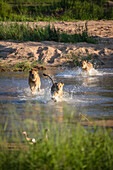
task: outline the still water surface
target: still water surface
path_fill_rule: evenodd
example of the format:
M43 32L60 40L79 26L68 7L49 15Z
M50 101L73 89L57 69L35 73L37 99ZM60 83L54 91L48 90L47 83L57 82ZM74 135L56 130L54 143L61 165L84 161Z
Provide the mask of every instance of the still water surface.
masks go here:
M63 99L57 103L51 100L50 88L52 84L50 79L46 78L41 75L41 82L42 84L41 91L32 95L28 84L28 73L20 72L22 73L13 72L15 73L0 73L0 122L3 126L7 121L7 131L11 130L13 123L14 127L12 128L18 128L18 124L23 128L28 128L31 122L38 122L40 125L42 121L45 125L48 118L52 121L60 123L64 121L64 114L66 114L69 118L71 114L75 115L75 120L80 113L84 114L93 119L113 119L113 69L105 69L93 70L88 74L82 72L80 68L75 69L71 69L69 70L65 69L52 71L52 74L48 71L54 79L56 81L60 81L64 82L64 90Z

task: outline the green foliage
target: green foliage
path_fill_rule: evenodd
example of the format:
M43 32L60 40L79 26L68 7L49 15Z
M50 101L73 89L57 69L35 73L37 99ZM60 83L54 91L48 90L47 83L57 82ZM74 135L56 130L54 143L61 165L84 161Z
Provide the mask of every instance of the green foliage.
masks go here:
M55 123L55 121L45 115L45 113L42 113L40 104L36 103L38 110L41 115L41 120L46 120L45 122L41 121L40 123L32 117L28 120L27 114L32 112L30 109L32 104L31 101L27 103L24 113L22 113L26 115L24 119L19 122L12 120L12 115L15 120L19 120L19 112L17 112L15 105L11 104L7 104L7 115L11 115L4 119L5 122L0 122L0 169L7 170L23 170L28 169L26 170L37 169L51 169L56 170L75 169L79 170L83 169L94 170L106 169L113 170L113 133L112 129L106 129L105 127L89 126L85 129L75 118L75 114L71 113L69 114L67 107L64 110L64 114L63 121L66 123ZM38 141L41 136L42 141L38 143L38 142L34 145L29 144L25 139L22 133L23 129L28 132L28 137L34 137ZM48 140L45 140L44 135L45 126L49 129ZM9 150L8 143L12 143L18 148L11 148L14 150ZM33 114L36 115L37 113L37 108ZM20 148L17 146L22 146Z
M28 71L34 68L37 68L40 64L40 67L44 68L43 67L43 61L42 63L40 62L34 61L36 62L30 63L27 61L24 62L21 62L14 65L10 66L10 68L8 68L10 72L17 71L15 72L22 71ZM6 66L5 65L5 67L6 67ZM5 71L5 68L4 69ZM7 70L6 69L6 71L7 71Z
M71 43L80 42L87 42L96 43L96 40L93 38L88 36L87 31L87 23L85 29L86 30L80 30L80 28L79 27L79 32L72 35L70 35L64 32L60 32L57 28L57 31L53 25L52 27L49 25L44 28L38 28L38 26L33 26L33 28L28 24L21 24L15 23L7 25L5 23L1 23L0 26L0 40L4 40L11 39L21 41L49 41L64 42L68 43L73 42Z
M10 4L6 3L2 1L0 3L0 18L3 18L4 21L6 17L7 18L10 14L12 11Z
M12 69L12 71L27 71L31 69L31 65L26 61L27 62L23 62L16 64L15 65Z
M0 12L0 20L22 21L26 21L49 20L50 22L51 18L54 18L54 20L67 20L65 21L74 20L90 20L109 19L113 19L113 8L108 8L104 6L106 0L100 0L102 1L95 0L97 1L91 0L37 0L14 0L16 1L10 0L2 0L0 3L0 9L3 9Z
M40 143L38 143L35 145L24 144L24 147L28 148L25 150L21 149L17 151L16 150L10 151L5 146L1 148L0 157L0 169L5 169L3 170L10 169L8 170L13 169L15 170L20 169L22 170L27 169L60 169L78 169L76 170L83 169L91 169L93 170L98 169L96 170L103 169L112 169L113 167L113 141L112 143L113 137L111 131L109 130L97 128L94 129L94 132L92 132L91 128L85 129L80 125L76 125L76 128L72 126L70 129L68 125L63 126L63 125L58 128L55 124L51 124L48 141L44 141L44 140ZM0 140L0 147L2 144L2 140Z

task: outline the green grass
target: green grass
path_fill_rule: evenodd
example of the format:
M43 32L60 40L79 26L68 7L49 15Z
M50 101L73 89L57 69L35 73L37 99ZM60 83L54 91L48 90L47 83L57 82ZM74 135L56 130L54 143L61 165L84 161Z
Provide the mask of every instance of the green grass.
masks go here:
M14 170L21 169L19 170L30 169L53 169L58 170L75 169L79 170L80 169L90 169L94 170L107 169L112 170L113 166L113 137L110 130L102 129L95 128L94 132L89 128L90 129L85 129L81 125L77 124L76 128L72 126L70 129L68 125L66 125L58 128L58 127L54 125L53 127L51 124L51 128L49 133L49 137L48 141L43 141L40 143L35 144L37 145L32 145L25 143L26 150L21 149L17 151L16 150L10 151L9 152L8 148L3 145L2 138L0 141L0 146L1 150L0 155L0 169L9 170L13 168Z
M32 69L41 70L45 70L46 68L44 66L43 62L39 62L35 61L31 63L27 61L24 62L22 62L11 65L9 62L9 66L7 63L2 63L1 61L0 65L1 63L0 68L0 72L22 72L20 71L25 72L23 71L27 72L31 70Z
M64 116L63 121L66 123L56 123L52 120L43 115L45 114L40 112L40 118L47 121L41 123L36 121L35 119L27 119L27 118L23 121L17 124L15 120L18 120L18 114L16 110L15 106L9 104L7 107L9 116L5 119L5 123L0 122L0 169L7 170L26 170L24 169L31 170L37 169L41 170L45 169L49 170L53 169L54 170L70 170L75 169L79 170L83 169L92 170L102 170L100 169L107 170L113 170L113 134L112 129L107 129L104 127L98 127L94 126L93 128L89 126L89 127L85 128L78 122L71 123L71 119L73 121L75 117L72 112L67 114L67 110L66 112L64 108ZM29 137L34 136L38 141L38 138L42 137L42 142L32 145L27 143L22 133L25 128L28 133ZM12 151L8 150L6 143L10 143L8 142L12 142L16 144L23 144L25 149L20 148L19 150L14 150ZM45 127L49 129L48 140L44 140L44 131ZM24 115L28 113L30 109L31 103L28 103L25 110ZM36 117L36 110L35 113L31 113ZM37 107L40 108L40 106L37 102ZM11 123L9 128L9 118ZM4 115L6 110L3 109ZM11 117L13 116L13 121ZM26 126L24 125L26 121Z
M33 26L33 28L28 24L22 24L14 23L7 25L9 24L4 23L0 23L0 40L6 40L10 39L20 41L52 41L70 43L82 42L95 43L97 42L95 38L90 37L87 32L87 24L86 22L85 30L78 28L80 32L70 35L64 32L60 32L57 28L57 31L54 26L50 27L50 25L49 25L44 28L40 28L37 26Z
M29 71L34 68L35 69L40 69L38 70L42 69L42 70L46 68L43 67L43 63L39 62L35 61L37 62L30 63L26 61L27 62L24 62L18 63L9 67L9 71L18 71L16 72L21 71Z
M43 21L48 20L46 21L57 20L69 21L72 20L94 20L109 19L113 19L113 12L112 8L108 8L104 6L104 5L107 0L100 0L102 1L92 0L66 0L39 0L26 0L28 1L22 0L15 0L17 1L9 0L1 0L0 5L0 20L3 21L39 21L39 20Z

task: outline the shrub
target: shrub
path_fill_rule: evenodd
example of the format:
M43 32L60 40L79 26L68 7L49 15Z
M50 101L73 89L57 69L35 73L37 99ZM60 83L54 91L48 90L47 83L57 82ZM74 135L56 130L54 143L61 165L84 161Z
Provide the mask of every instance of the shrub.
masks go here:
M21 24L15 23L7 25L8 24L2 23L0 25L0 40L4 40L11 39L21 41L49 41L64 42L68 43L81 42L87 42L96 43L96 41L95 39L88 36L87 29L87 24L86 22L85 30L80 30L80 28L79 27L79 32L72 35L70 35L64 32L61 32L53 26L52 27L49 25L44 28L38 28L37 26L33 26L33 28L28 24Z
M8 17L9 17L12 11L12 9L10 5L11 4L6 3L2 1L0 3L0 14L1 18L5 19L4 20Z

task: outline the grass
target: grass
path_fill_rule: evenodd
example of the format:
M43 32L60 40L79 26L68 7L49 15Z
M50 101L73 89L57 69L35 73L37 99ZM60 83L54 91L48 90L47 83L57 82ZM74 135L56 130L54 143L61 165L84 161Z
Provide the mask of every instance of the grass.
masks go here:
M4 23L0 23L0 40L6 40L10 39L20 41L53 41L60 42L71 43L82 42L95 43L98 41L95 39L88 35L87 28L87 23L86 23L84 31L83 28L78 28L79 32L76 32L75 30L75 34L70 35L65 32L61 32L53 26L52 27L49 25L44 28L40 28L37 26L33 26L33 28L28 24L21 24L15 23L9 24L9 25Z
M107 129L104 127L100 128L95 126L93 128L89 126L88 128L84 128L80 123L72 124L68 122L69 116L72 121L74 119L73 114L68 114L67 118L65 114L64 121L66 123L60 123L58 124L46 117L46 128L49 128L49 136L48 140L44 140L44 135L45 123L38 124L40 123L36 121L29 118L28 127L27 131L30 138L33 134L35 138L42 136L42 142L32 145L28 144L22 135L22 131L25 127L22 122L22 125L18 131L14 128L20 126L16 122L12 122L10 135L6 135L8 123L8 117L3 126L3 122L0 127L0 169L9 170L22 170L26 169L31 170L35 169L62 170L75 169L79 170L83 169L92 170L98 169L97 170L105 169L113 170L113 136L112 129ZM14 144L19 144L19 143L24 145L24 149L20 147L20 149L11 151L6 145L9 141L17 142ZM9 114L13 116L13 119L17 120L18 114L14 106L9 106ZM29 103L26 109L30 110L29 109L31 103ZM37 106L39 105L37 102ZM44 118L44 114L42 117ZM34 129L33 127L34 124Z
M65 21L74 20L94 20L109 19L113 19L113 12L112 8L108 8L104 5L107 0L96 1L92 0L75 0L77 1L71 0L47 0L49 1L43 0L38 1L34 0L26 0L28 1L22 0L18 0L14 1L10 0L1 0L0 5L0 20L3 21L37 21L41 20L41 21L61 20Z
M56 127L52 127L52 128L49 133L49 139L50 140L35 144L37 145L23 144L26 146L27 150L23 150L21 149L17 151L16 150L10 151L9 151L7 147L1 147L0 158L0 169L5 169L3 170L12 169L13 167L14 170L21 169L55 169L89 169L95 170L96 169L107 169L112 170L113 166L113 141L112 143L113 138L110 131L105 129L100 129L96 128L94 132L91 131L91 129L84 129L81 125L77 124L76 129L74 128L70 128L69 130L68 126L62 127L59 131ZM2 145L2 142L0 142L0 145Z
M41 69L42 68L43 70L43 68L42 64L36 62L30 63L26 61L27 62L24 62L18 63L10 67L10 71L28 71L34 68ZM38 66L39 65L41 66Z
M17 63L13 65L9 64L9 65L6 63L1 63L0 70L0 72L16 72L25 71L29 71L34 68L34 69L41 70L45 70L45 66L44 68L43 63L35 61L31 63L30 63L27 61L23 62Z

